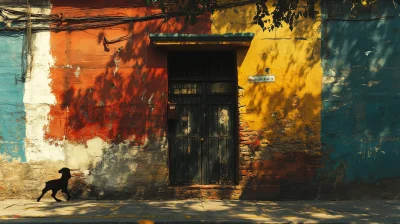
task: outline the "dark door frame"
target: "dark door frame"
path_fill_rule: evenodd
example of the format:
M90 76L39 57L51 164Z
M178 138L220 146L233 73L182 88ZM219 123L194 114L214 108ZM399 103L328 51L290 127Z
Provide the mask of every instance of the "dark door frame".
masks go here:
M239 118L238 95L238 82L237 59L237 54L236 50L224 50L222 51L230 54L232 58L232 71L231 77L173 77L171 76L170 57L171 53L182 52L189 54L195 54L201 52L213 53L214 52L222 52L220 51L200 51L196 50L192 51L186 50L182 51L174 50L169 50L167 53L167 58L168 90L168 100L170 99L169 88L171 82L199 82L203 83L210 82L232 82L234 87L233 90L233 110L234 114L233 131L233 136L234 148L232 151L234 154L234 170L233 185L237 185L239 178L239 133ZM168 169L168 186L178 186L171 182L171 157L171 148L168 141L168 151L167 149L168 157L168 163L167 161ZM167 125L167 132L169 135L169 125Z

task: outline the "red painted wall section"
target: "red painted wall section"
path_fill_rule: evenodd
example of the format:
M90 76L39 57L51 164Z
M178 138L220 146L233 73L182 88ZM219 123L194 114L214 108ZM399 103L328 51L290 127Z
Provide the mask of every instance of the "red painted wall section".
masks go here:
M57 105L51 107L49 125L46 129L46 137L49 141L66 139L71 142L84 143L95 137L99 137L108 142L119 143L125 141L141 145L145 140L160 139L166 129L166 108L168 97L168 79L166 57L166 52L150 46L149 33L210 33L211 22L209 16L203 16L195 26L185 26L183 18L177 19L173 18L166 22L159 20L78 31L60 32L51 33L51 52L55 60L55 64L51 70L52 92L56 97ZM62 13L64 17L123 16L136 17L160 13L160 9L143 7L143 1L71 1L53 0L52 14L58 14ZM133 35L128 40L104 46L103 36L110 40L127 35Z

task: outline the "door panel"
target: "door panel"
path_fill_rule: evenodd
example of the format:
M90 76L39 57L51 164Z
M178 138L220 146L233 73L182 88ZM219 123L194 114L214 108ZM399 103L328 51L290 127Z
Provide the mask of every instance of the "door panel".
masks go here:
M177 102L176 111L177 109L178 119L169 121L168 139L170 148L170 162L171 182L176 184L193 183L200 183L199 179L201 146L200 140L201 128L201 122L198 122L201 117L201 107L198 96L177 96L172 99Z
M230 52L198 52L194 53L180 52L170 52L168 56L169 90L169 102L176 104L177 119L174 115L168 121L168 132L170 163L170 180L172 184L234 184L236 163L236 137L237 133L236 118L236 103L237 91L236 86L235 55Z
M209 115L207 121L208 129L208 139L210 143L208 150L210 157L210 179L206 182L224 184L231 184L233 183L234 159L234 155L232 152L234 149L233 139L234 133L234 124L233 101L231 97L221 96L209 96L208 99L208 106L207 106Z
M196 86L196 90L183 90L175 87L182 87L183 85L171 84L169 101L176 103L178 118L175 120L169 120L169 142L171 166L170 173L172 184L192 184L196 183L205 184L234 184L235 156L235 148L234 139L235 127L234 123L235 119L234 101L231 84L198 82L186 85L190 87Z

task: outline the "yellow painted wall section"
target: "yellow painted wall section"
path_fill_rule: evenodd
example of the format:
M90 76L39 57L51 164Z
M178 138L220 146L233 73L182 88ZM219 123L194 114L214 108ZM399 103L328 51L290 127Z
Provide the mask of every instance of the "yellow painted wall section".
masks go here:
M247 32L254 32L255 36L250 47L237 50L237 59L239 98L239 116L240 130L249 130L257 132L257 139L264 145L281 150L306 150L319 151L320 141L320 126L322 74L320 51L321 42L320 37L320 18L313 20L307 18L297 22L293 31L286 27L276 29L271 32L264 31L257 25L251 24L256 8L253 4L215 12L212 16L211 33L216 34ZM257 75L267 75L267 67L270 75L275 75L277 81L270 83L249 83L247 77ZM240 138L241 142L249 140L246 138Z

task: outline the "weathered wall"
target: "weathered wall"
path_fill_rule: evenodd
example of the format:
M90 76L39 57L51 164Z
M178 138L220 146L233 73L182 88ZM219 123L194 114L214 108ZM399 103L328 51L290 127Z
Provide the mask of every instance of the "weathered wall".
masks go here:
M163 52L158 52L149 46L149 32L179 32L200 33L209 32L209 21L206 17L195 26L185 30L182 21L173 19L160 26L161 21L144 22L82 31L60 32L53 32L43 38L41 43L48 44L39 48L34 52L51 58L40 60L42 72L34 76L42 82L43 101L39 102L37 96L30 101L35 103L31 108L32 120L36 129L32 131L32 137L27 135L27 139L34 139L26 150L32 152L31 160L45 163L58 160L63 161L69 168L73 169L76 176L72 181L72 188L76 188L76 195L100 197L157 197L159 188L165 188L168 180L168 169L165 112L167 101L167 87L166 58ZM62 1L52 1L51 14L61 13L66 17L89 16L142 16L161 12L158 10L144 7L142 3L134 8L135 2L115 1L111 2L87 1L66 2ZM104 36L109 40L127 35L134 35L130 40L104 46L102 41ZM37 95L32 92L25 95ZM43 80L47 80L43 85Z
M25 83L15 81L15 74L21 74L23 34L0 34L0 65L1 69L0 96L0 179L0 197L37 197L46 180L58 177L57 170L65 166L74 170L70 185L74 197L134 198L182 198L191 197L251 199L324 198L324 193L335 192L334 198L348 198L350 193L359 196L363 194L341 189L364 189L358 181L391 184L383 178L399 177L399 126L396 121L400 113L397 106L399 81L397 60L398 54L398 14L390 3L377 5L366 11L343 4L330 6L326 0L322 5L322 18L327 20L321 24L321 19L299 21L292 32L286 27L270 32L262 32L258 26L250 24L255 8L247 6L224 10L201 18L194 27L185 27L183 19L171 19L162 25L162 20L81 31L35 33L32 37L33 61ZM166 66L166 52L151 47L148 34L157 32L172 33L219 33L254 32L255 36L250 48L237 49L239 131L238 162L239 185L226 187L168 187L168 150L166 138L166 113L168 76ZM38 1L42 5L32 10L43 13L62 14L66 17L112 15L140 16L158 13L158 9L144 7L142 1L54 1ZM248 76L263 75L268 72L277 78L273 83L248 83ZM127 35L134 35L127 40L104 46L103 36L110 40ZM379 197L376 188L367 188L374 191L365 194ZM395 19L375 19L379 17L393 15ZM343 21L343 19L355 19L363 21Z
M109 197L125 195L124 197L161 197L166 195L172 197L223 197L248 199L257 198L262 199L279 198L285 189L285 182L303 183L313 179L315 158L319 152L321 70L319 58L319 22L308 20L300 22L293 33L286 28L270 33L260 31L259 27L248 24L254 12L254 7L241 7L216 13L209 20L206 15L195 27L185 27L182 20L172 19L160 27L161 21L146 22L81 31L61 32L44 32L34 35L34 66L25 85L24 100L27 126L25 144L28 163L12 163L18 177L6 186L6 196L24 195L33 198L40 189L42 183L58 170L57 165L67 166L74 170L71 185L75 196L90 197ZM256 36L250 49L238 49L238 71L240 140L239 151L239 186L225 189L167 188L168 171L165 112L167 99L166 53L149 47L148 32L222 33L255 32ZM123 2L97 2L93 8L94 1L76 2L54 1L45 13L62 13L65 17L74 16L120 15L137 16L159 12L159 10L136 7ZM251 75L264 74L267 68L277 77L276 82L268 84L249 84L246 79ZM112 39L131 34L135 34L130 40L103 46L102 38ZM34 184L33 178L39 179Z
M49 146L44 140L44 125L48 120L49 105L55 103L55 98L50 93L49 68L53 62L50 52L50 32L43 32L27 37L24 33L15 33L3 32L2 35L4 47L0 57L2 74L1 79L1 104L5 109L1 117L1 131L3 138L1 143L0 158L0 198L11 197L15 198L24 197L30 198L37 197L38 192L43 188L44 182L50 178L58 178L57 171L65 165L63 149ZM32 6L32 13L50 13L49 1L36 1L41 6ZM18 2L2 1L2 6L19 10L25 10L21 4L10 5ZM33 59L29 61L25 51L28 47L26 41L28 37L31 41ZM31 64L32 69L26 68L27 64ZM22 72L27 69L27 74Z
M196 26L190 27L183 26L183 20L171 20L161 26L162 20L80 31L34 33L31 39L33 55L32 68L28 73L25 83L15 83L15 75L21 71L22 35L9 36L3 35L4 43L0 61L4 74L1 89L6 93L1 95L4 110L1 114L1 156L7 158L0 163L0 197L37 197L45 181L59 176L57 172L63 166L73 169L73 177L70 182L73 196L78 197L147 197L157 198L166 187L168 177L165 112L167 101L167 81L165 52L160 52L150 47L148 34L152 32L166 32L209 33L210 27L209 19L205 15ZM142 1L83 1L63 1L38 1L39 7L33 6L32 11L47 14L63 13L65 17L74 16L99 16L103 15L140 16L161 12L157 9L145 8ZM103 45L102 38L114 39L127 35L133 35L132 39L107 46ZM23 6L11 6L9 2L1 2L18 10L23 10Z
M398 105L400 101L399 94L400 81L399 70L399 57L400 49L399 28L400 24L399 9L394 7L393 2L389 1L380 1L369 7L360 6L353 8L352 4L337 4L333 1L324 1L323 8L324 24L322 34L322 44L323 48L322 63L324 71L322 98L323 103L321 139L325 156L325 169L321 171L320 178L328 181L330 186L338 187L342 184L357 191L359 183L368 183L374 187L384 178L400 177L400 125L398 121L400 114L400 109ZM371 192L352 192L362 196L371 194Z
M24 149L25 127L25 114L23 101L24 91L24 83L18 80L20 78L22 61L22 51L24 35L21 33L9 32L0 34L0 65L1 69L0 74L0 153L4 159L9 161L15 159L22 162L26 162L26 157Z
M322 69L320 61L320 19L299 21L292 32L287 26L271 32L262 32L260 26L249 24L256 11L255 7L244 6L215 13L212 17L212 33L254 32L255 36L250 48L238 50L239 125L239 184L245 188L239 197L245 199L257 198L262 199L292 197L292 194L301 191L297 188L291 188L292 184L304 184L313 180L320 150L320 125ZM274 83L257 83L253 84L248 82L248 76L267 74L266 69L277 78Z

